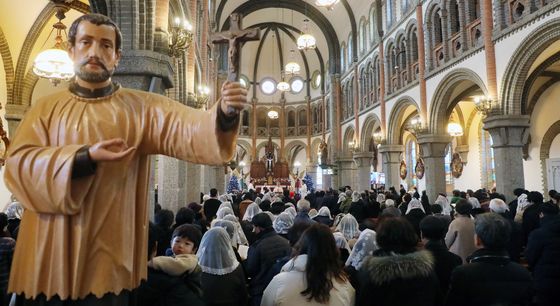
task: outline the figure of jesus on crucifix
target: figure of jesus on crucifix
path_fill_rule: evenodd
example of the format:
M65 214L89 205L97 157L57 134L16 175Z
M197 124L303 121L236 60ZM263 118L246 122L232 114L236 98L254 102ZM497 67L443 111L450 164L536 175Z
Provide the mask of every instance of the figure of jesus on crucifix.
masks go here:
M240 49L243 42L259 40L260 38L260 30L256 28L242 30L242 15L238 13L234 13L230 15L230 27L229 31L220 32L212 34L212 43L228 43L228 80L238 82L240 74Z

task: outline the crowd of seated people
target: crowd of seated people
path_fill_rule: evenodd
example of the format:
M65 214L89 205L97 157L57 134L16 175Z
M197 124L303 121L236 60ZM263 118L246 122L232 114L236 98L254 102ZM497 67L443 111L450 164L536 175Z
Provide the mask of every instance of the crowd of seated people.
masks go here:
M175 212L156 206L156 212L150 225L147 263L149 276L136 291L139 306L204 305L242 306L251 305L499 305L556 305L560 299L560 237L559 194L551 191L547 203L539 192L514 189L515 199L507 204L503 195L485 190L454 191L450 199L443 193L431 204L425 192L398 190L357 192L346 186L338 190L317 191L294 197L286 190L280 193L263 189L220 195L215 188L198 203L189 203ZM9 295L6 290L11 258L22 213L20 205L9 205L7 214L0 213L0 284L2 305L8 305Z

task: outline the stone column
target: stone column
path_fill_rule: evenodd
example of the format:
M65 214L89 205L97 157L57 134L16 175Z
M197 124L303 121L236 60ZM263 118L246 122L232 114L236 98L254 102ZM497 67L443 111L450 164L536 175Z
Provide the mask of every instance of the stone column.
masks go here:
M489 132L492 138L496 176L496 188L497 192L502 193L506 196L507 201L511 201L514 197L513 192L513 188L524 188L523 152L522 148L527 138L527 131L530 125L529 123L530 117L526 115L496 115L483 120L485 130Z
M13 137L19 125L25 114L30 107L31 106L25 105L6 104L6 108L5 117L7 124L6 130L9 138Z
M497 87L496 64L495 51L493 37L493 16L492 18L493 11L492 0L483 0L481 4L481 10L482 16L481 21L483 36L485 54L488 89L488 94L494 101L497 97Z
M422 120L422 124L426 126L427 120L427 102L426 85L425 74L426 60L424 40L424 26L417 26L417 38L418 62L419 71L418 75L420 94L420 108L421 106L420 115ZM423 25L423 20L422 3L423 2L419 1L416 10L416 17L419 25ZM414 73L414 71L411 72Z
M158 200L162 207L162 208L169 209L175 213L184 202L186 197L186 191L185 187L186 183L186 163L174 158L161 155L158 162Z
M322 189L326 191L327 190L330 188L335 188L332 183L332 176L329 174L324 174L323 172L322 177Z
M252 143L251 152L251 161L256 161L259 159L258 158L256 150L257 144L257 105L258 99L254 97L253 97L251 101L252 103L252 118L251 127L252 131L251 136Z
M200 203L200 193L202 189L201 182L201 165L188 162L187 161L185 169L186 180L185 185L186 193L184 198L179 200L180 205L184 205L191 202L195 202Z
M330 119L331 134L332 136L331 141L334 141L335 145L335 150L333 150L333 156L330 157L334 161L337 154L341 151L342 147L341 131L340 126L341 111L340 82L340 75L336 74L331 75L331 99L330 116L329 121Z
M379 101L380 101L381 129L383 135L387 135L387 130L386 117L385 94L385 69L384 48L383 39L382 36L379 45L379 67L380 71L379 75L380 77L379 84L380 88Z
M351 157L341 157L337 159L338 169L338 183L337 188L339 187L348 185L354 188L356 188L354 180L356 169L354 161Z
M353 158L355 162L357 170L356 171L356 175L355 190L361 192L365 190L370 190L370 177L371 165L373 157L373 152L358 152L353 154Z
M382 171L385 175L385 188L388 189L391 187L398 187L400 183L399 170L401 159L401 155L405 148L401 145L397 145L385 144L379 146L379 152L382 156Z
M421 134L418 137L418 143L422 149L423 155L422 157L425 165L425 172L426 192L432 204L437 197L438 193L442 192L446 192L445 167L445 161L446 147L450 144L451 140L449 135Z
M209 185L208 189L201 190L206 194L208 194L211 188L216 188L222 194L225 190L225 178L224 167L222 166L206 166L209 168L208 172L209 177L208 179L209 181Z

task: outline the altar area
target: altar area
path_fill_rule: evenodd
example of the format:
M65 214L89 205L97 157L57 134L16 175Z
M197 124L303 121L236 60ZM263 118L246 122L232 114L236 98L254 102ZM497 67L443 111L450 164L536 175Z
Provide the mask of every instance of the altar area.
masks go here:
M282 161L274 154L274 147L270 136L267 144L264 156L260 159L252 162L250 168L250 175L252 183L255 187L262 187L266 186L270 187L277 186L288 187L291 185L289 165L286 161Z

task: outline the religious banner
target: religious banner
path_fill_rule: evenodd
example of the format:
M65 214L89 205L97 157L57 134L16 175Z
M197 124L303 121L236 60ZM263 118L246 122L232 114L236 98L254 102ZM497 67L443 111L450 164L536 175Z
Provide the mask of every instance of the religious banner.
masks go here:
M463 170L463 163L461 157L459 153L454 153L451 162L450 167L452 172L452 176L455 178L459 178L462 174Z
M424 164L423 159L419 157L416 162L415 171L415 172L417 179L422 179L424 175L425 171L425 167Z
M407 166L405 160L401 160L400 167L400 178L404 180L406 179L407 175Z

